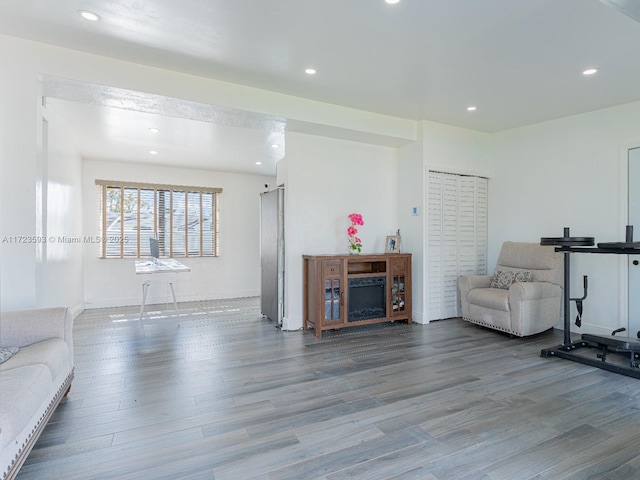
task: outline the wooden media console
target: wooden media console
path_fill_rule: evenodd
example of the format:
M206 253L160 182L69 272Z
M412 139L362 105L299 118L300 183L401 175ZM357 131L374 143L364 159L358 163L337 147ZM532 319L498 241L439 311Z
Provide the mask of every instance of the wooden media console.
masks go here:
M365 255L303 255L304 298L303 303L304 331L312 326L316 337L321 337L323 331L353 326L400 320L412 321L411 298L411 254L369 254Z

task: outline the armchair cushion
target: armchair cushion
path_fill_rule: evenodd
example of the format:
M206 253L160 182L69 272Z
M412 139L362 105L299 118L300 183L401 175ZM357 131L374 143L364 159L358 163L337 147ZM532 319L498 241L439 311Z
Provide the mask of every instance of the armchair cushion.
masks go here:
M468 301L474 304L493 309L500 310L507 312L509 311L509 295L508 290L501 288L496 288L493 287L489 288L477 288L470 291L467 296Z

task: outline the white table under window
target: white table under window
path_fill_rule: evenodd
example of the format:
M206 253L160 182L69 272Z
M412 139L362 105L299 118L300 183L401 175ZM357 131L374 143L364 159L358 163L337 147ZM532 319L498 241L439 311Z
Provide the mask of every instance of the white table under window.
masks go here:
M161 275L165 276L168 274L182 273L192 271L189 267L174 259L159 259L155 260L136 260L135 265L137 275ZM145 307L147 294L150 281L146 280L142 284L143 293L139 320L142 321ZM172 277L166 279L171 291L174 307L176 314L176 318L179 318L178 306L172 279Z

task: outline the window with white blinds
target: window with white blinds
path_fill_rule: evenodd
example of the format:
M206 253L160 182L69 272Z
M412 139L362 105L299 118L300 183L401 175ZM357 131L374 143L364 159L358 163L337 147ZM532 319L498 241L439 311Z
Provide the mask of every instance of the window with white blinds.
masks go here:
M459 302L457 288L457 277L463 274L486 274L487 240L487 215L488 183L486 178L471 176L466 176L430 171L428 175L428 279L428 311L429 321L459 316Z
M114 181L96 180L100 193L100 257L107 258L142 257L150 255L150 238L158 238L161 257L218 256L218 196L223 189L137 183L129 183Z

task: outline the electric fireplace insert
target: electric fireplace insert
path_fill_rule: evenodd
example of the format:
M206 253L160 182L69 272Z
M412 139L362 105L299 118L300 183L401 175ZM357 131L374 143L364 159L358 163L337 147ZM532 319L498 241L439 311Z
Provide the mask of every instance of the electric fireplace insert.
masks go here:
M347 321L350 322L386 317L386 276L376 276L374 277L368 277L350 278L348 281L348 304Z

